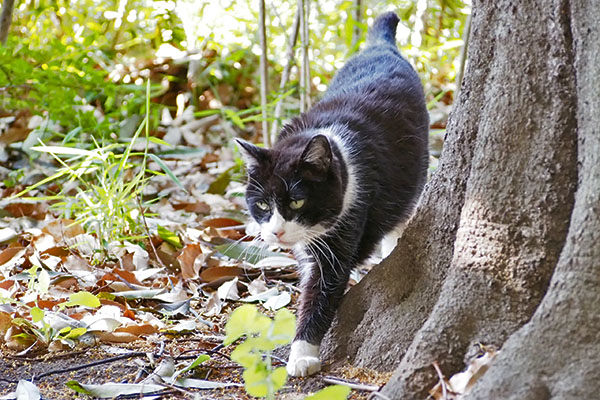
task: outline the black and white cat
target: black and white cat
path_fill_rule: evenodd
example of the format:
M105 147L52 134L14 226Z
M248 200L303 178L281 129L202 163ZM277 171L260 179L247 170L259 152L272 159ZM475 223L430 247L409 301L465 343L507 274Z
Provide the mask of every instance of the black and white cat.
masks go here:
M294 119L284 127L277 141L271 149L260 148L243 141L237 141L248 168L247 202L251 215L260 226L260 236L265 242L292 249L299 262L301 287L297 333L291 348L287 369L290 375L307 376L320 370L319 349L321 340L329 327L346 288L351 270L369 257L383 237L409 218L425 182L428 163L428 115L420 79L408 62L400 54L394 41L398 17L392 11L378 17L369 31L366 48L353 58L337 73L324 97L309 111Z

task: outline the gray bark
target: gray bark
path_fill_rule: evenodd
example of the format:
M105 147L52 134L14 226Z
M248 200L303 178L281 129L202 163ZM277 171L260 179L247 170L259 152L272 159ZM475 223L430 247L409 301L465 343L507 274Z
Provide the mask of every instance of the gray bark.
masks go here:
M326 356L334 360L348 360L358 365L382 369L395 368L394 376L382 391L392 399L415 399L427 397L427 391L439 380L432 363L436 360L447 377L464 368L464 357L475 343L502 345L506 339L530 319L544 296L567 237L577 182L578 121L576 117L578 105L569 2L549 0L543 8L531 1L516 3L504 0L496 2L474 2L469 61L455 111L451 117L439 168L428 185L416 214L407 227L394 253L347 294L326 344ZM505 398L487 393L476 398ZM597 272L586 280L598 284ZM508 370L526 372L509 365ZM589 66L600 65L589 60ZM594 141L596 154L600 149Z
M539 400L551 398L564 399L587 399L598 398L600 386L600 315L598 308L600 301L600 119L598 113L600 102L598 95L600 88L600 76L597 69L600 64L600 34L596 28L600 15L600 10L595 2L588 0L571 3L571 18L575 55L574 63L577 80L577 110L579 163L578 186L567 239L547 294L529 323L509 338L493 366L478 384L469 399L500 399Z

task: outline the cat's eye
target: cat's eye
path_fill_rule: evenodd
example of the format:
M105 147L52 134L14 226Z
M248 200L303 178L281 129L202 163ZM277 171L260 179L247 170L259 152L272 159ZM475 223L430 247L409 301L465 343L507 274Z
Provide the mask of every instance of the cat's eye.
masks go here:
M295 200L291 201L289 205L291 209L296 210L300 209L303 205L304 205L305 201L304 199L297 199L299 200Z
M260 210L267 211L271 208L269 206L266 202L262 201L258 201L257 203L256 201L256 205Z

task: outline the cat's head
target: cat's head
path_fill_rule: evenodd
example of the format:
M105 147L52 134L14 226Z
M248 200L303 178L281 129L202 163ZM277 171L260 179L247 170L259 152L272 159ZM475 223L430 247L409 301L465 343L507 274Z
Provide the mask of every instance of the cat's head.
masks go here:
M260 148L244 141L238 140L239 147L248 170L248 183L246 191L246 199L251 215L260 226L261 237L265 242L290 248L297 244L305 243L325 232L336 220L342 209L344 197L342 181L342 164L336 155L327 136L320 134L300 134L287 137L281 140L271 149Z

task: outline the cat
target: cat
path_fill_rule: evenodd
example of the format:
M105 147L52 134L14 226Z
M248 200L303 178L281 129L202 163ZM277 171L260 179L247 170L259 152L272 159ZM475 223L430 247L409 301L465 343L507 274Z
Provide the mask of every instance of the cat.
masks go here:
M301 293L296 337L292 343L287 368L291 376L308 376L321 369L319 356L320 342L329 328L349 280L350 272L372 254L383 237L409 219L425 183L428 165L428 131L429 121L422 85L416 72L400 54L395 42L395 33L399 19L393 11L377 17L368 33L366 48L352 58L337 72L323 98L307 112L300 115L284 126L272 149L261 148L238 139L238 145L248 171L246 200L251 216L260 226L260 238L268 243L291 249L299 263Z

